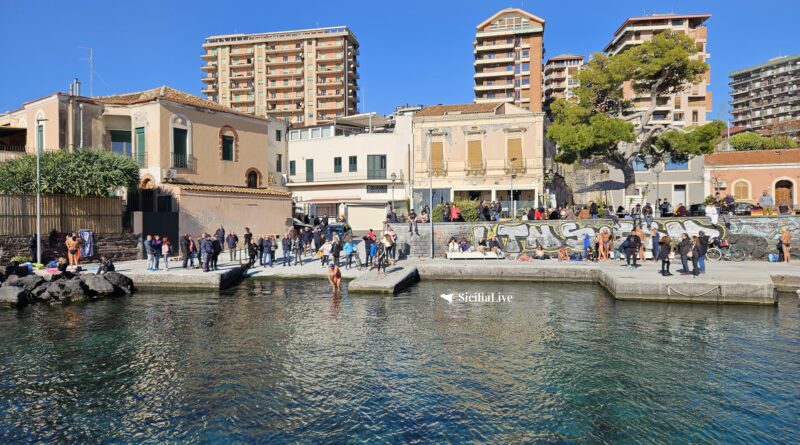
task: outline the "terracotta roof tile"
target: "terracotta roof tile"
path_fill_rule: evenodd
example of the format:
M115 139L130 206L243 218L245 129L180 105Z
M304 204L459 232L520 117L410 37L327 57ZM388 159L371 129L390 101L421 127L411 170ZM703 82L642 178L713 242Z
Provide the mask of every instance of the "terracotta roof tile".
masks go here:
M196 107L239 115L261 120L269 121L269 119L237 111L229 107L166 86L162 86L152 89L138 92L90 98L92 100L101 103L112 105L132 105L146 103L161 99Z
M424 108L415 114L415 117L442 116L449 114L470 114L495 113L498 107L502 105L502 103L471 103L467 104L459 104L439 105L429 106Z
M268 188L252 188L241 186L206 185L202 184L192 184L170 183L169 185L177 187L184 190L195 191L217 192L220 193L234 193L266 196L287 197L291 196L290 192Z
M777 164L800 163L800 149L787 149L783 150L754 150L748 151L716 152L704 156L704 161L705 165L710 167L717 166L745 165L762 164Z

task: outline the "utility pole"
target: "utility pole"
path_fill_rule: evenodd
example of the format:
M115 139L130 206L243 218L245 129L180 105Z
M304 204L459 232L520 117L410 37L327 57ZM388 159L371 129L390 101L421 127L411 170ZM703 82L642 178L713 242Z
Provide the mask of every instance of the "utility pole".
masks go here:
M84 49L89 51L89 55L88 59L80 59L85 60L89 62L89 97L93 97L93 48L89 47L77 47L80 49Z

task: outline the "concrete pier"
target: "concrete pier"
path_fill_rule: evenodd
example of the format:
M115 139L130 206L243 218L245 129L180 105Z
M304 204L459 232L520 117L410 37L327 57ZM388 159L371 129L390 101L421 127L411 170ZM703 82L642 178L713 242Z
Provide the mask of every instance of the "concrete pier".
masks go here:
M388 267L385 274L378 274L376 270L364 274L349 283L348 290L351 293L377 293L396 294L402 290L418 282L420 278L417 268L409 264L404 265L396 265Z
M225 262L220 256L219 270L206 272L196 269L182 269L179 261L172 260L170 270L146 271L147 261L132 261L116 263L116 271L132 279L137 290L160 289L200 289L221 290L232 286L240 282L247 274L247 267L237 262ZM86 267L96 266L91 264Z

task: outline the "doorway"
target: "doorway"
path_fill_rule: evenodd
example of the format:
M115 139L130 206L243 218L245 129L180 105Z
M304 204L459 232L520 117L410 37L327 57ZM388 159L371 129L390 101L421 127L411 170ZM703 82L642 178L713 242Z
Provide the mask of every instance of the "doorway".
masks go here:
M678 206L682 204L687 206L686 184L675 184L673 187L673 206Z
M794 184L789 180L780 180L775 183L774 200L775 205L778 206L784 204L790 207L794 205L793 186Z

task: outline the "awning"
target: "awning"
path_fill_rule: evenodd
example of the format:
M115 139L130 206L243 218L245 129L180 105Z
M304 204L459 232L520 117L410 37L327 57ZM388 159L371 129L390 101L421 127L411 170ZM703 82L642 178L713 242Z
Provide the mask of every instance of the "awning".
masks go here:
M576 193L581 193L596 192L607 191L620 190L625 189L624 183L618 181L610 180L606 180L604 181L598 182L588 186L576 191Z

